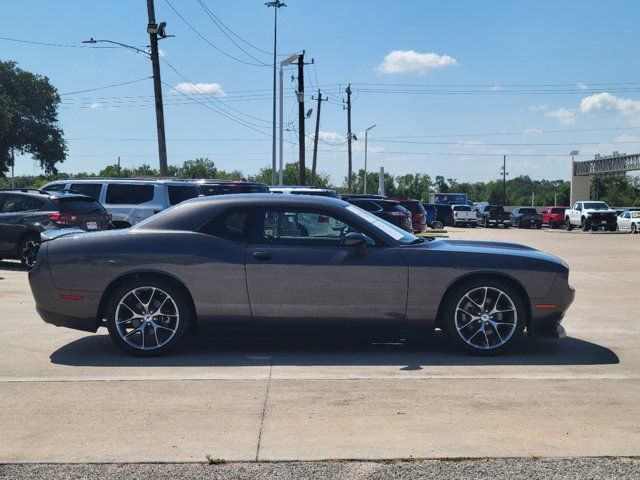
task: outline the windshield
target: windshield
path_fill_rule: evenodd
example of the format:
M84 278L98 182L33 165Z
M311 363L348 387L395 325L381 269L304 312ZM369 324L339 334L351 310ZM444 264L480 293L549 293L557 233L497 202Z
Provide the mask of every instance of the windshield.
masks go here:
M584 207L585 209L598 210L607 210L610 208L609 207L606 203L602 202L586 202L584 203Z
M640 218L640 211L632 211L631 213L631 217L634 218Z
M403 245L415 243L421 239L406 231L378 217L377 217L354 205L348 205L346 209L357 215L362 219L367 222L376 230L381 231Z
M463 205L459 205L457 206L453 206L453 210L456 211L471 211L471 207Z
M520 211L520 213L527 214L536 214L537 212L537 210L533 208L521 208Z

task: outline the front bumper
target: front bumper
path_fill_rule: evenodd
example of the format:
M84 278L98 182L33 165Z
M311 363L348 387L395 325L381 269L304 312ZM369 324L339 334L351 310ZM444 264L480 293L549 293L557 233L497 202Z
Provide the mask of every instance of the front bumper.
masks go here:
M561 323L568 309L575 299L575 289L569 285L566 277L558 275L548 295L543 298L531 298L531 318L527 330L528 334L532 336L546 338L562 338L566 336L566 332Z

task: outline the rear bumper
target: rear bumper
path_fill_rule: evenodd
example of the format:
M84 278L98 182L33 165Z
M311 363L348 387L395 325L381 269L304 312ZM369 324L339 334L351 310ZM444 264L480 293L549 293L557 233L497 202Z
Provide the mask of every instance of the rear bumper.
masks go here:
M82 318L80 317L74 317L45 310L36 305L36 310L45 323L51 324L57 326L95 333L99 327L99 323L95 317Z

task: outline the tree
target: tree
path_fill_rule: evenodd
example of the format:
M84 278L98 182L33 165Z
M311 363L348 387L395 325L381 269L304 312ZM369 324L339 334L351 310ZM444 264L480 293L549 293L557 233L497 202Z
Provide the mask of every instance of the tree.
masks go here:
M185 161L179 170L179 174L182 178L199 179L211 179L218 178L218 170L215 166L215 162L207 158L197 158Z
M0 62L0 176L4 176L13 162L11 154L28 154L38 161L42 169L48 174L57 173L56 164L65 160L67 147L63 137L63 132L58 123L57 108L60 102L60 98L55 87L50 84L48 78L25 71L17 67L15 62Z
M286 163L283 170L283 181L285 185L297 185L299 182L299 162L292 162L290 163ZM259 170L258 174L249 177L250 181L260 182L270 184L271 182L271 167L264 167ZM330 178L328 174L321 172L316 174L316 182L318 187L323 188L327 188L330 184ZM311 178L311 171L309 168L305 168L306 178Z

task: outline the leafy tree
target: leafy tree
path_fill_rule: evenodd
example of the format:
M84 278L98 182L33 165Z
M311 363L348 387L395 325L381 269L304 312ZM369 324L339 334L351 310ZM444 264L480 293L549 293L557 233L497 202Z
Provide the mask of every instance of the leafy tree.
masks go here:
M67 147L63 137L63 132L58 123L57 108L61 100L56 89L50 84L48 78L25 71L17 67L15 62L0 62L0 176L4 176L12 164L12 152L31 155L48 175L57 173L56 164L65 160Z
M299 162L292 162L290 163L286 163L283 169L283 181L285 185L295 185L299 184ZM272 179L271 174L271 167L262 167L256 175L249 176L249 180L263 183L270 184ZM318 187L325 188L329 187L330 183L330 178L328 174L321 172L316 172L316 183ZM309 168L305 168L305 174L307 179L311 179L311 171Z
M425 174L417 173L415 174L406 174L395 178L397 186L396 189L396 195L400 197L428 201L429 195L432 191L432 182L430 176Z
M207 158L196 158L194 159L185 161L179 169L179 174L182 178L201 179L209 179L218 178L218 174L219 172L215 165L214 161Z
M376 172L367 172L367 193L372 194L377 194L379 190L379 174ZM395 180L393 176L385 171L385 195L392 197L397 195ZM360 169L353 177L353 183L354 193L360 193L364 192L364 169ZM337 190L343 193L348 193L348 179L346 176L344 179L343 185L339 188Z

